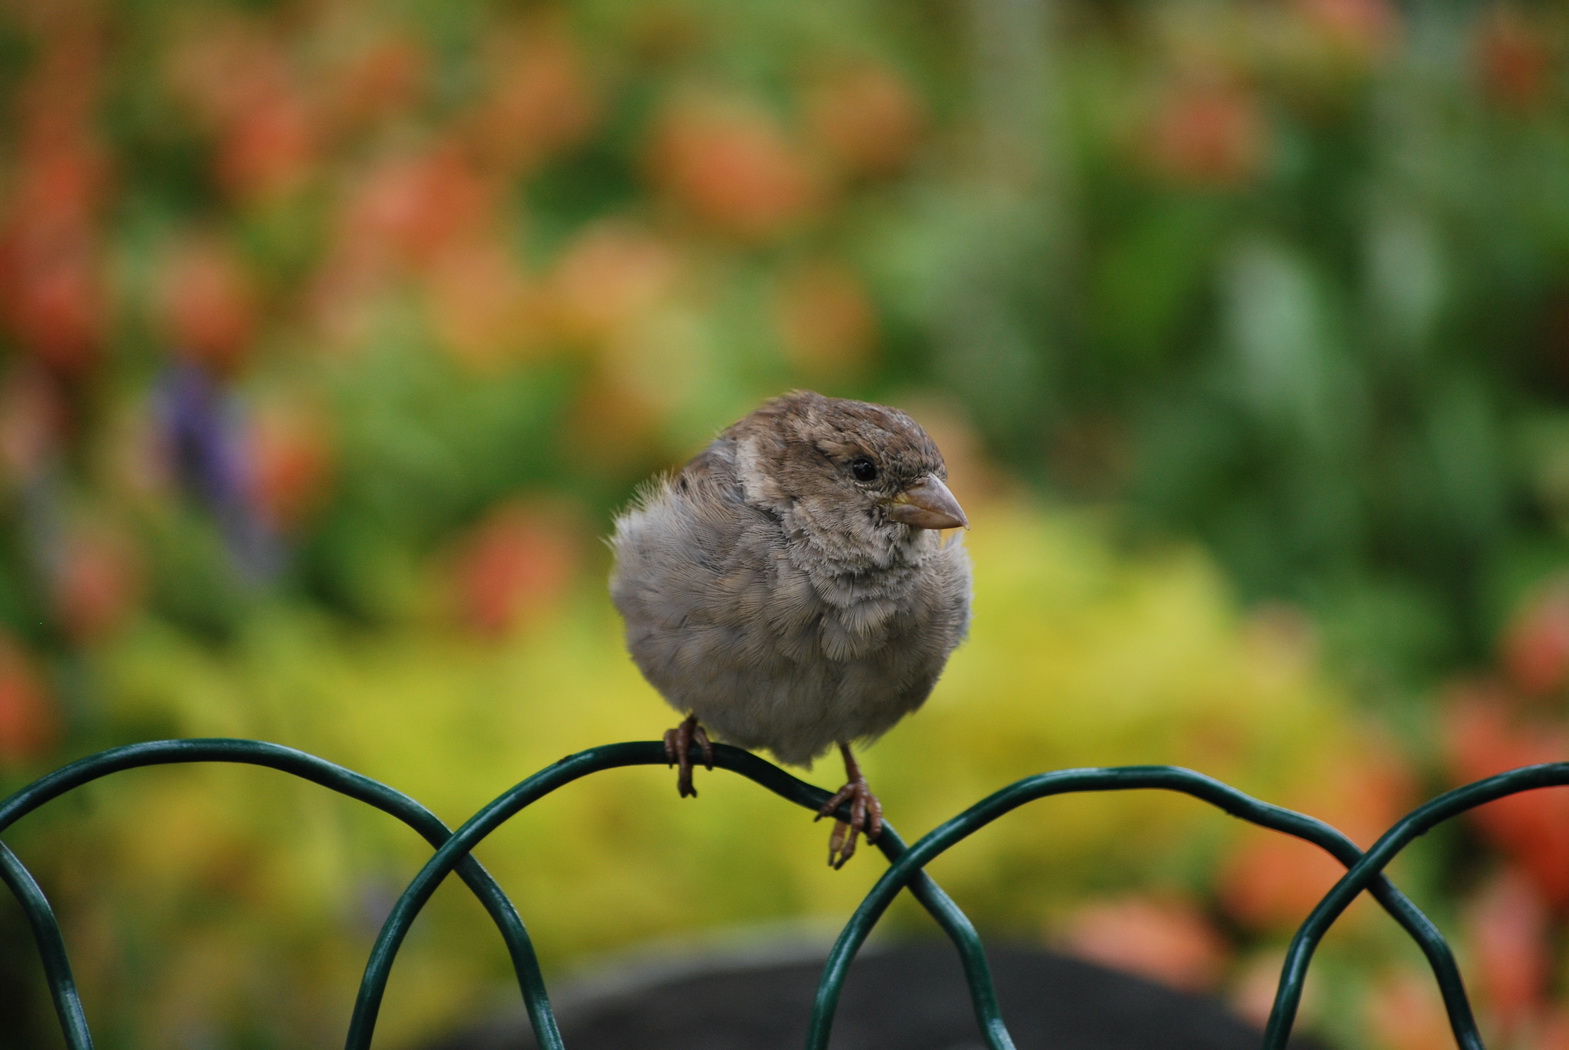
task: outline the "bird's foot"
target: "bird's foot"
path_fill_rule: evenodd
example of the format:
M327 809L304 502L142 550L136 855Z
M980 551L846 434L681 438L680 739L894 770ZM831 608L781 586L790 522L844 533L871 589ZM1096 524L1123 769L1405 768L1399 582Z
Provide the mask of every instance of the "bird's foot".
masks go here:
M868 842L873 842L879 837L883 824L881 803L871 791L865 778L856 770L849 781L824 803L816 819L833 815L840 806L847 802L851 804L850 821L837 820L830 839L828 864L836 870L840 868L855 854L858 837L864 833Z
M691 751L694 742L699 746L706 769L712 770L714 759L712 745L708 735L699 723L695 714L691 714L678 726L667 731L664 735L664 746L667 757L667 766L672 765L678 766L678 792L681 797L697 797L697 792L693 783L693 761Z

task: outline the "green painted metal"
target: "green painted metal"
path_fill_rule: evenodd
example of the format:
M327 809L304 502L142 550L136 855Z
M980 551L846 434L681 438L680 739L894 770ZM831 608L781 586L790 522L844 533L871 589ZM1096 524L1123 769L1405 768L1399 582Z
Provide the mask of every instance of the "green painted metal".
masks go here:
M504 822L530 804L579 777L607 769L636 765L664 765L667 761L662 742L631 742L607 745L568 756L503 793L464 823L415 876L388 916L373 948L357 998L346 1044L347 1050L368 1048L394 957L419 911L456 862ZM984 950L970 922L928 876L913 891L958 946L979 1018L993 1050L1012 1050L1013 1045L1000 1018ZM830 794L737 747L714 745L714 767L738 773L783 797L816 812ZM903 848L896 831L885 825L882 847L886 856Z
M1448 792L1406 815L1364 853L1335 828L1303 814L1260 801L1201 773L1169 766L1074 769L1039 774L1009 785L946 821L909 846L888 824L877 844L890 865L848 921L826 960L808 1033L807 1050L826 1048L844 980L857 952L899 891L909 890L953 941L962 963L980 1032L991 1050L1014 1050L996 998L984 947L970 920L925 871L925 865L988 824L1027 803L1060 794L1121 790L1160 790L1186 794L1251 823L1314 843L1348 869L1308 916L1291 942L1263 1043L1265 1050L1282 1050L1290 1034L1313 952L1329 928L1357 895L1370 892L1422 949L1441 991L1456 1042L1464 1050L1482 1050L1483 1045L1453 953L1437 928L1382 874L1389 861L1416 837L1471 808L1515 793L1569 783L1569 762L1519 768ZM563 1048L534 949L516 908L471 853L484 838L533 802L581 777L615 767L666 764L662 742L613 743L568 756L506 790L453 831L420 804L388 786L298 750L252 739L159 740L111 749L78 760L17 790L0 802L0 832L54 798L107 775L146 766L199 762L225 762L265 766L307 780L382 810L407 824L433 846L434 852L394 904L371 949L346 1036L346 1050L369 1048L393 961L416 917L446 876L455 872L486 908L505 943L541 1050ZM93 1045L58 922L44 893L19 859L0 842L0 877L21 905L33 932L67 1048L86 1050ZM817 811L829 794L744 750L717 744L714 767L735 773L806 809Z
M825 1049L841 988L851 960L894 897L914 874L942 853L1000 817L1029 802L1054 795L1100 791L1154 789L1184 793L1208 802L1235 817L1312 842L1352 869L1363 855L1345 835L1315 818L1263 802L1200 773L1168 765L1064 770L1025 778L997 792L935 828L895 861L868 893L831 950L818 991L807 1044L808 1050ZM1375 871L1363 878L1351 894L1367 888L1419 944L1438 980L1458 1044L1468 1050L1482 1046L1454 956L1439 931L1401 892ZM1306 966L1289 977L1299 990ZM1291 1026L1288 1018L1283 1030L1280 1046Z
M1311 956L1331 925L1359 893L1382 877L1381 872L1407 844L1438 825L1480 805L1526 791L1569 784L1569 763L1546 763L1517 768L1451 790L1412 811L1384 833L1321 900L1299 928L1290 945L1266 1031L1264 1050L1279 1050L1284 1047L1293 1024ZM1457 1039L1466 1048L1483 1046L1473 1023L1467 1032L1455 1027ZM1457 973L1451 979L1458 988L1460 979Z
M450 837L450 830L425 807L390 787L296 749L259 741L220 738L146 742L107 750L76 761L20 789L0 803L0 834L18 819L52 799L108 774L143 766L198 762L227 762L267 766L313 782L396 816L437 848ZM531 1020L543 1049L562 1045L535 952L515 907L477 860L466 856L458 867L459 874L489 912L505 940ZM7 870L6 881L21 902L38 943L69 1050L85 1050L91 1045L56 921L44 897L18 861L13 872ZM37 895L23 892L29 884Z
M40 887L10 849L0 842L0 876L22 904L40 952L42 963L53 1001L67 1044L73 1050L91 1048L92 1042L61 933L52 909Z

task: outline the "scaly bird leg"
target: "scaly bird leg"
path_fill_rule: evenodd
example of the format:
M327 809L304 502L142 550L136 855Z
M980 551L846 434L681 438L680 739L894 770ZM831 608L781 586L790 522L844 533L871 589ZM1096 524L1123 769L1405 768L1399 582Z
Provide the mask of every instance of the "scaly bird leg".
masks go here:
M707 733L699 723L696 714L692 713L678 726L665 732L663 740L668 765L679 765L678 782L679 797L697 797L697 792L693 783L693 764L691 749L694 742L700 747L706 769L713 770L713 748Z
M842 867L855 852L858 836L864 832L868 842L875 841L882 831L882 805L871 791L847 743L839 744L844 761L847 778L846 784L824 803L816 819L832 815L845 802L851 802L850 821L836 820L829 847L829 866L837 870Z

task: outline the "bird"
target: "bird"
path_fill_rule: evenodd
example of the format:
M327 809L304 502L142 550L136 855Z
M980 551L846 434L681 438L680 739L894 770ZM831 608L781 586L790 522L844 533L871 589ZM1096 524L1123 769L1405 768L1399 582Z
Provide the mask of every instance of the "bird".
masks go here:
M969 529L968 517L946 484L947 469L937 445L912 417L895 408L801 390L775 397L729 427L678 471L651 478L614 522L610 595L624 622L626 647L642 675L685 720L663 736L668 763L678 766L678 794L694 797L692 745L713 769L712 736L750 750L768 750L782 763L806 767L836 746L844 762L846 783L822 805L817 820L850 803L849 821L837 820L829 842L829 865L838 870L854 853L859 835L874 843L883 828L882 810L851 749L870 743L924 703L969 626L972 585L970 558L958 529Z

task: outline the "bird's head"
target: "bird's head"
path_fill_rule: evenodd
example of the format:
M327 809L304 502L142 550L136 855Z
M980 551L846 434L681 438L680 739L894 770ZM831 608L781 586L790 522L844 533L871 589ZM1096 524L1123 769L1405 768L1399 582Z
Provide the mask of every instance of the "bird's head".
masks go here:
M936 531L969 526L964 511L945 484L947 473L941 453L926 432L911 417L895 409L854 400L830 398L812 392L795 392L768 402L727 432L738 442L738 471L748 499L775 512L837 564L884 567L936 546Z

